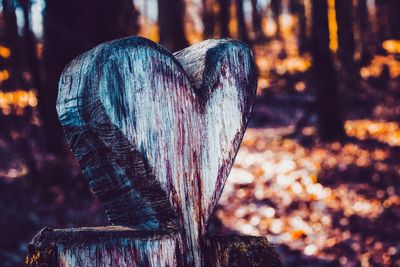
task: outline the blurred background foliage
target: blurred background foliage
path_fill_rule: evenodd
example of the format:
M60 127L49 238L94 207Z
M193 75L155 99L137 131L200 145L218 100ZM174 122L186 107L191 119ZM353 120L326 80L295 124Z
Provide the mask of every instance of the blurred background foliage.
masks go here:
M251 121L210 228L211 233L265 235L277 246L285 266L400 266L400 125L400 0L95 0L0 0L0 211L0 261L2 266L20 266L24 263L27 241L44 226L59 228L105 225L107 221L99 204L89 191L77 165L65 143L55 110L58 79L63 68L72 59L102 42L131 35L139 35L161 43L173 52L208 38L232 38L241 40L252 48L259 72L256 104Z

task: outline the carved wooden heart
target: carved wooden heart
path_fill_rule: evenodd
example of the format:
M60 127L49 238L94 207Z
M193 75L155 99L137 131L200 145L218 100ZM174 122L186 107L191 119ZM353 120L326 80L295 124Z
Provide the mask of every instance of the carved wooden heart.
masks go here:
M255 95L256 83L256 72L251 51L247 46L233 40L208 40L173 54L147 39L131 37L102 44L72 61L65 69L61 77L57 109L69 144L79 162L92 190L101 201L112 224L129 226L139 229L177 231L181 234L183 253L187 253L188 262L194 263L200 260L199 238L205 233L208 220L219 198L243 136L251 111Z

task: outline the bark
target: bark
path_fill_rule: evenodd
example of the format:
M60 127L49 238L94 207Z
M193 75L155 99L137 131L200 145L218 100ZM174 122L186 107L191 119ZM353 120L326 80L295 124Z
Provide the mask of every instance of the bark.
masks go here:
M343 120L341 114L338 98L337 80L331 54L329 47L329 33L327 11L327 0L313 0L312 3L312 30L313 34L312 39L312 46L313 68L316 90L316 106L318 118L317 127L320 138L324 141L329 141L340 138L344 136Z
M206 230L208 221L218 200L247 125L254 100L256 87L256 74L254 61L250 49L237 41L225 40L211 40L203 42L172 55L166 49L144 38L129 37L101 45L72 61L62 74L57 109L68 141L92 190L102 202L109 220L114 224L128 226L143 230L168 231L179 231L179 246L185 252L185 262L189 265L199 266L201 259L200 241Z
M205 258L205 266L209 267L236 266L244 266L248 267L253 266L278 267L282 267L281 261L279 256L268 242L266 238L261 237L239 236L209 236L205 238L204 244L205 254L207 255Z
M63 145L62 131L57 116L55 106L57 94L57 86L60 75L65 65L76 56L102 42L125 36L137 30L135 24L136 21L134 17L135 13L132 1L128 0L120 0L114 1L112 5L107 0L90 0L86 1L74 0L65 1L51 0L47 0L44 18L44 52L43 56L44 70L45 75L43 88L39 88L39 109L46 134L47 150L54 153L59 153L63 152Z
M237 27L238 35L238 39L245 43L247 43L249 42L247 32L246 22L245 19L243 7L243 0L236 0L236 9L237 23L238 29Z
M124 227L99 227L97 228L84 228L57 230L46 228L36 235L28 247L28 255L26 259L27 266L35 267L54 266L79 266L84 267L105 266L109 267L130 266L150 267L161 266L179 267L186 266L182 261L181 252L177 244L177 235L173 233L160 233L149 231L141 231ZM202 266L211 267L246 266L282 267L280 260L274 249L268 242L266 238L244 236L242 237L206 237L203 246L205 257Z
M219 16L220 32L220 36L223 37L229 37L230 35L229 25L230 15L230 0L218 0L219 2Z
M188 46L188 42L185 36L184 29L184 20L185 8L183 0L158 0L158 19L159 31L160 43L171 51L176 51L184 48Z

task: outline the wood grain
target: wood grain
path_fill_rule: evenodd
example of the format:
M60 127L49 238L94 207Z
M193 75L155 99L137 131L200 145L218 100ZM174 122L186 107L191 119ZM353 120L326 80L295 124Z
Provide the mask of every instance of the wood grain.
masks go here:
M69 144L79 162L91 188L101 201L111 222L116 225L130 226L136 229L171 232L178 231L177 245L184 256L186 266L201 266L202 261L200 245L201 237L206 231L208 220L218 200L240 144L252 109L256 86L256 74L252 53L248 47L236 41L228 40L209 40L183 50L173 55L161 46L142 38L130 37L103 44L80 56L68 65L61 76L57 110Z
M158 266L167 267L184 266L179 255L179 249L177 245L177 233L158 233L151 231L137 230L125 227L110 226L106 227L66 229L68 230L45 228L35 236L29 246L29 252L25 262L29 267L59 266L103 267L119 267L123 266L136 267L153 267ZM210 267L249 267L253 266L272 267L281 267L280 259L275 250L264 237L240 236L207 236L203 238L202 247L205 261L203 266Z
M66 229L67 230L45 228L34 237L32 241L28 246L28 255L26 261L27 266L71 266L88 267L113 266L117 267L124 266L152 267L163 266L181 266L177 245L177 236L172 233L163 233L151 231L136 230L131 228L123 227L110 226L106 227Z

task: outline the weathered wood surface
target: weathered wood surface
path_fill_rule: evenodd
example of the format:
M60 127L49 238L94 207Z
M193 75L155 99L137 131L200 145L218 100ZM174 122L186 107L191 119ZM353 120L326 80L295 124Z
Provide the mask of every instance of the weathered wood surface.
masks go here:
M184 266L202 266L201 237L205 234L208 220L219 198L243 136L252 108L256 87L256 72L251 50L240 42L229 40L209 40L178 52L174 55L155 43L142 38L131 37L103 44L73 60L65 69L60 80L57 110L69 144L79 162L92 190L102 202L109 220L116 225L128 226L140 230L148 230L172 233L177 232L178 257L184 258Z
M36 235L28 246L28 255L26 259L27 266L77 266L81 267L108 266L146 266L150 267L163 266L180 266L177 250L177 234L155 232L150 230L146 231L142 230L135 230L125 227L110 226L108 227L82 228L62 230L44 229Z
M211 267L235 266L246 267L280 267L282 266L280 258L273 247L269 243L266 238L262 237L248 236L208 236L204 238L203 249L205 256L206 254L204 266Z
M65 69L61 77L57 109L69 144L79 162L92 190L101 201L112 224L120 226L58 230L46 228L35 237L29 246L29 253L26 261L29 266L246 266L280 266L279 258L264 237L210 237L206 235L207 224L221 193L247 125L255 96L256 76L254 61L250 49L237 41L227 40L209 40L172 54L157 44L143 38L131 37L103 44L73 60Z
M110 226L111 227L82 228L63 230L54 230L47 228L43 229L33 240L29 245L29 253L26 260L27 266L69 266L92 267L96 266L113 267L127 266L132 267L137 266L141 267L166 266L183 266L178 255L177 234L160 234L153 231L135 230L130 228ZM211 267L249 267L253 266L272 267L281 267L279 256L265 238L245 236L225 237L215 236L217 237L205 237L201 247L206 256L204 266Z

